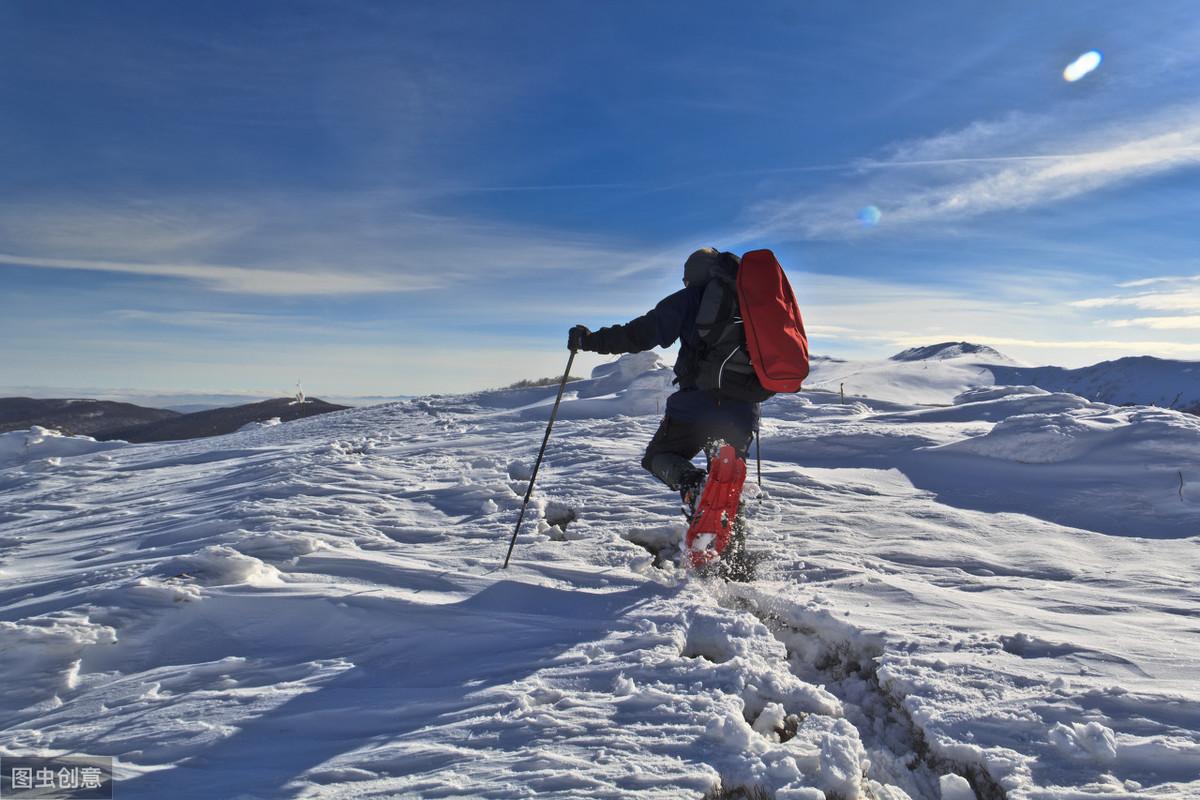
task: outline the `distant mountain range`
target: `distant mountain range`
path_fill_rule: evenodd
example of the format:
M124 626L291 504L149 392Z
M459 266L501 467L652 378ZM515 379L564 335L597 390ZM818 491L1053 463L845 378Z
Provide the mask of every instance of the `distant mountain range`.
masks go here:
M1119 405L1153 405L1200 413L1200 362L1163 359L1147 356L1122 358L1076 369L1056 367L1013 367L1001 365L987 365L997 384L1034 385L1049 391L1068 392L1093 400Z
M128 403L86 399L39 399L24 397L0 398L0 432L27 429L34 425L55 429L71 435L93 435L114 428L130 428L178 417L180 413L170 410L144 407Z
M261 402L232 407L195 412L136 426L105 431L94 437L101 440L122 440L134 443L200 438L231 433L252 422L263 422L276 418L283 422L345 409L349 407L327 403L312 397L300 403L291 398L279 398Z
M277 418L283 422L349 408L309 397L302 405L290 397L182 414L171 410L141 407L132 404L84 399L39 399L14 397L0 399L0 432L26 429L36 425L75 435L88 435L102 441L121 440L132 442L147 442L191 439L231 433L252 422L264 422Z
M1119 405L1149 405L1195 412L1200 411L1200 362L1157 358L1150 356L1126 357L1075 369L1052 366L1026 367L989 346L964 342L945 342L908 349L891 357L891 361L918 362L954 361L974 365L991 373L996 385L1031 385L1053 392L1067 392L1090 400Z
M1051 392L1065 392L1116 405L1154 405L1200 414L1200 362L1164 359L1147 356L1128 357L1075 369L1056 367L1027 367L989 346L967 342L946 342L911 348L886 359L870 361L845 361L828 358L814 358L807 388L843 391L847 395L918 404L949 404L962 390L991 385L1036 386Z
M223 393L177 392L156 392L148 390L80 386L72 387L55 387L13 384L0 384L0 397L45 398L82 398L131 404L145 408L162 409L185 413L250 404L270 399L276 396L273 392L255 394L229 392ZM412 395L341 395L319 392L320 396L329 403L355 407L375 405L411 399Z

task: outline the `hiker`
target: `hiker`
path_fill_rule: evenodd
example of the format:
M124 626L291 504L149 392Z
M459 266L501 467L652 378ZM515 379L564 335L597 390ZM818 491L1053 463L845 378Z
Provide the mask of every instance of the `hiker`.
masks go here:
M671 488L679 491L689 518L707 472L696 467L690 459L703 450L711 457L709 445L720 439L732 446L744 460L759 422L759 403L749 398L731 382L728 389L700 389L703 354L709 350L696 323L708 283L718 275L735 275L741 260L734 254L706 247L692 253L684 263L683 280L684 288L664 298L652 310L628 323L601 328L594 332L579 324L569 330L568 348L607 354L635 353L680 342L679 354L674 367L678 389L667 399L664 417L646 449L641 465ZM720 371L729 364L718 364L717 386L721 384ZM724 317L734 316L725 308Z

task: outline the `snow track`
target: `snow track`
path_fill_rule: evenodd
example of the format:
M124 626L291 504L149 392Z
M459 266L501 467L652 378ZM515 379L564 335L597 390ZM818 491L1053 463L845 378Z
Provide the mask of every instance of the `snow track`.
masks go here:
M750 587L734 584L714 587L723 607L755 614L787 649L788 666L796 676L826 688L840 701L864 745L871 762L865 776L883 786L897 786L913 797L940 797L940 781L943 776L965 776L979 800L1006 800L1008 794L989 774L984 764L957 762L933 753L923 732L904 708L904 698L881 685L876 664L884 654L882 638L846 630L822 613L815 619L798 608L782 605L777 597L765 596Z

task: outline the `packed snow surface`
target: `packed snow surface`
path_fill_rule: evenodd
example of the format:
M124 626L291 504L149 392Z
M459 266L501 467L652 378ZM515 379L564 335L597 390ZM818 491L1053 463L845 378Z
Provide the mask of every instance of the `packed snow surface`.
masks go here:
M558 387L436 397L334 413L203 440L125 446L34 430L0 436L0 753L113 755L120 798L699 797L714 786L758 786L780 799L1200 798L1200 448L1198 419L1165 408L1115 407L1056 390L970 381L976 352L869 366L823 361L824 386L764 404L761 489L749 483L744 494L751 546L764 557L752 584L704 579L675 567L670 558L683 532L675 497L636 466L670 388L670 371L651 354L624 358L569 386L508 571L500 568ZM840 369L848 386L844 403L830 382Z

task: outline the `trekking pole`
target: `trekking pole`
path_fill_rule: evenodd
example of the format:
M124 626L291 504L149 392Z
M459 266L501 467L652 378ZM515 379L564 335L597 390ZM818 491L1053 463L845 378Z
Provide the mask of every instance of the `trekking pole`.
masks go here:
M559 387L558 392L535 465L530 478L526 494L502 568L506 569L529 501L532 495L536 478L550 435L571 369L576 350L572 349Z
M761 430L760 425L756 425L755 436L756 455L757 467L757 480L760 490L762 486L761 463Z

